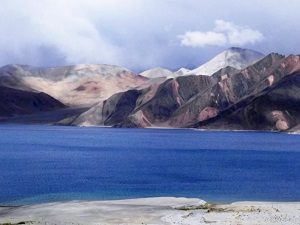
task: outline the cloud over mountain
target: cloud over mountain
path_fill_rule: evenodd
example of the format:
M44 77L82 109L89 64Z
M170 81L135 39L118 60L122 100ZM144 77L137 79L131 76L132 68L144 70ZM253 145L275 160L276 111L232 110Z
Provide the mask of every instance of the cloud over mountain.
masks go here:
M219 46L234 45L243 46L247 44L253 44L257 42L262 41L264 37L262 33L258 30L252 29L246 26L240 26L228 21L222 20L216 20L214 29L210 31L204 31L206 32L198 31L189 31L182 35L178 36L183 46L199 47L214 46Z
M20 1L4 1L2 4L0 26L5 31L1 38L0 45L0 50L5 52L9 55L13 55L17 58L21 58L26 59L29 55L34 61L39 59L41 49L49 48L54 50L56 54L61 56L66 63L75 63L97 61L111 63L119 63L118 56L120 53L118 48L97 26L92 18L94 14L88 15L89 10L95 7L103 7L107 8L113 6L115 1L110 4L105 0L97 4L87 0L85 4L81 4L83 1L72 1L66 0L53 2L48 0L36 1L29 0L21 7Z
M0 66L11 63L28 64L39 66L57 66L69 64L87 63L114 64L121 65L139 72L152 67L161 67L173 69L184 66L191 67L201 64L231 45L254 49L264 53L271 52L291 53L298 54L300 50L298 42L300 36L299 19L299 0L290 0L288 5L285 0L262 0L240 1L238 5L236 0L211 0L207 1L191 0L154 0L61 0L57 1L45 0L2 0L0 10ZM202 47L200 52L196 46ZM179 34L182 38L178 39Z

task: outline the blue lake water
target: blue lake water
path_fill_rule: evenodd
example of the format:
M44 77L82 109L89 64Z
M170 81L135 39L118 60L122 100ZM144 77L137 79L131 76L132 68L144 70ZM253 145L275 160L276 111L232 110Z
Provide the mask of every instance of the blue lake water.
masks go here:
M279 201L300 201L300 136L280 133L254 132L204 132L189 130L88 128L22 125L0 125L0 204L20 204L79 199L92 200L134 198L156 196L173 196L196 197L211 201L262 200Z

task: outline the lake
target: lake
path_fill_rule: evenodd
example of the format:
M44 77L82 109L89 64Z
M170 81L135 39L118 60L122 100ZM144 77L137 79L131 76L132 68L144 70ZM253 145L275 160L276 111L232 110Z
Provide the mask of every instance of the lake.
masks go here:
M116 199L162 196L172 196L195 197L210 201L225 202L241 200L289 201L300 201L300 136L281 133L261 132L221 132L211 131L207 132L183 129L130 129L66 127L37 125L0 125L0 204L26 204L70 200L93 200Z

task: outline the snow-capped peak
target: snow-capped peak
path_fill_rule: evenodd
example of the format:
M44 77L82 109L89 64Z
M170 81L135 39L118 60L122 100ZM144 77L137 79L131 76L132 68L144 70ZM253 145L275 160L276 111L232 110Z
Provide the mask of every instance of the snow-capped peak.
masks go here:
M141 75L148 78L152 78L167 77L174 77L174 73L171 71L167 69L158 67L157 68L153 68L145 71L139 74Z
M184 74L187 75L211 75L218 71L219 70L228 66L232 67L236 69L243 69L251 65L259 60L265 56L263 54L252 50L239 48L237 47L232 47L222 52L206 63L197 68L186 73Z
M178 76L182 76L186 74L191 71L192 70L190 70L186 68L182 68L184 67L181 68L175 72L175 75Z

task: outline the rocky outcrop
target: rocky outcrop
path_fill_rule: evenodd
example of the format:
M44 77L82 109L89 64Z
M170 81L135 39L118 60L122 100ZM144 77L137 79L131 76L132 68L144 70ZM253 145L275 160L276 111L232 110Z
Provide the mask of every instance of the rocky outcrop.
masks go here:
M212 75L212 77L219 81L224 80L228 78L232 75L239 72L239 70L229 66L225 67L221 69Z

